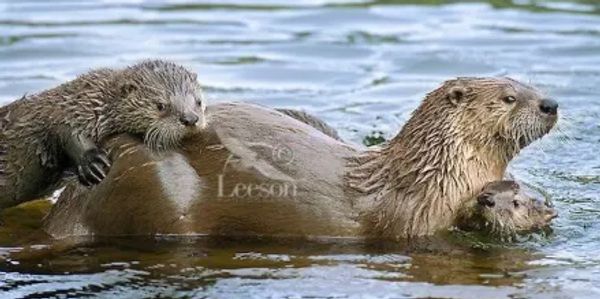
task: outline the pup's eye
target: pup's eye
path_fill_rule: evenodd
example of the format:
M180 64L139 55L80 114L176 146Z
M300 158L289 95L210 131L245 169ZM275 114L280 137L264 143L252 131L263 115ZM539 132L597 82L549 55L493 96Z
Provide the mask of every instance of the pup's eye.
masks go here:
M163 103L157 103L156 106L158 110L159 111L161 112L165 111L166 107Z
M201 101L200 99L196 101L197 106L202 106L202 99Z
M514 103L516 100L516 98L512 96L506 96L508 97L504 97L503 100L506 103Z
M517 208L521 205L520 204L517 200L513 200L513 205L516 209Z

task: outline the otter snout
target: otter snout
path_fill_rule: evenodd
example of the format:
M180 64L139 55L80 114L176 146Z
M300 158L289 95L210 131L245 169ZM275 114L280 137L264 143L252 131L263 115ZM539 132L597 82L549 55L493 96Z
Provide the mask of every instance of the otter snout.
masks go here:
M540 216L544 223L548 224L549 223L554 219L558 217L558 212L550 201L539 199L532 199L533 201L534 206L533 206L538 212Z
M558 217L558 213L554 208L550 208L545 211L544 219L548 222L549 222L554 219Z
M544 220L547 222L549 222L554 219L558 217L558 212L554 207L554 206L551 202L547 201L544 201L543 205L544 209Z
M558 104L555 100L549 99L542 99L539 107L541 112L545 114L552 115L556 115L558 110Z
M180 122L186 126L190 126L188 127L194 126L199 122L200 118L198 115L190 113L181 115Z

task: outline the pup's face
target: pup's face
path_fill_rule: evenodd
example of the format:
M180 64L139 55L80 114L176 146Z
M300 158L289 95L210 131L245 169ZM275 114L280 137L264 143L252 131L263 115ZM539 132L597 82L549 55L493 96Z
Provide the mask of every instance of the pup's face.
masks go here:
M195 74L176 64L160 61L147 61L126 69L127 75L120 88L121 96L117 110L125 115L121 117L121 122L126 123L126 127L134 132L127 132L143 135L145 143L153 150L162 151L177 147L183 138L196 133L205 128L206 124L205 114L206 102Z
M538 230L549 226L552 220L557 217L557 211L546 201L529 197L521 191L518 185L511 181L503 181L487 184L482 193L478 196L473 219L478 222L477 226L481 229L489 232L495 235L506 236L512 236L516 234Z

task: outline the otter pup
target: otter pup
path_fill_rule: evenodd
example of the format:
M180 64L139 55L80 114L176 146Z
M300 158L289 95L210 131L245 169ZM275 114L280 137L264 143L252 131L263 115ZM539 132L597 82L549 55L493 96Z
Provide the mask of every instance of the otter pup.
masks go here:
M546 201L534 198L525 193L515 181L506 180L488 183L476 197L466 203L460 210L456 222L457 227L463 230L470 231L479 231L502 237L512 237L517 234L543 229L549 225L552 219L556 218L558 215L555 209Z
M105 177L110 164L105 151L97 146L106 137L120 133L127 133L140 136L149 148L159 151L170 149L178 145L183 137L195 133L205 125L204 116L205 103L195 74L174 63L160 60L148 60L123 69L102 69L94 70L59 86L34 95L26 96L0 109L0 209L12 206L47 195L55 189L66 169L72 166L77 173L80 182L87 186L98 184Z
M79 234L112 235L116 234L191 233L234 236L313 236L403 239L431 235L454 226L462 208L482 190L487 183L502 180L508 163L522 148L545 135L557 121L558 104L532 87L508 78L459 78L444 82L440 87L429 93L397 136L379 147L367 149L340 141L303 122L270 108L245 103L225 103L209 106L207 110L211 123L201 135L185 142L182 148L167 158L152 157L143 146L125 135L112 139L110 148L117 148L113 170L98 187L90 190L74 185L62 194L46 221L47 232L58 237Z

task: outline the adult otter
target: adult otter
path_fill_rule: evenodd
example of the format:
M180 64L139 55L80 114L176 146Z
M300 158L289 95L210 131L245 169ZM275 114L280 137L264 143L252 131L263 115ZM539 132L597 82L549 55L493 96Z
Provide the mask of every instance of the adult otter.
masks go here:
M472 200L468 201L459 211L459 215L456 220L457 226L461 229L469 231L479 231L505 238L511 238L517 234L545 228L558 215L555 209L545 201L531 196L522 190L519 184L514 181L506 180L508 181L496 181L487 184L479 195Z
M97 184L103 179L110 164L105 152L96 145L113 134L124 133L141 136L149 147L158 150L173 148L186 136L197 132L204 124L204 104L195 74L174 63L158 60L148 60L123 69L100 69L92 71L57 87L34 95L24 97L0 109L0 209L45 196L55 188L66 168L71 165L77 170L79 179L85 185Z
M396 137L386 146L380 150L366 152L356 160L348 174L350 184L375 204L364 219L368 235L392 238L428 235L452 225L461 204L479 192L486 183L502 179L509 161L523 148L549 131L556 123L558 106L557 102L546 98L536 89L509 78L461 78L445 82L441 87L428 94L425 99Z
M428 95L395 139L377 149L365 150L339 141L306 124L274 110L254 105L233 103L210 106L208 112L211 122L204 134L186 143L183 151L158 159L126 136L114 139L109 147L115 149L115 166L105 181L90 191L72 184L63 194L47 219L47 230L56 237L76 234L106 234L200 233L218 235L331 236L401 238L430 235L455 225L461 206L477 195L487 183L502 180L507 164L522 148L547 133L557 121L557 104L541 95L537 90L508 78L460 78L448 81Z

